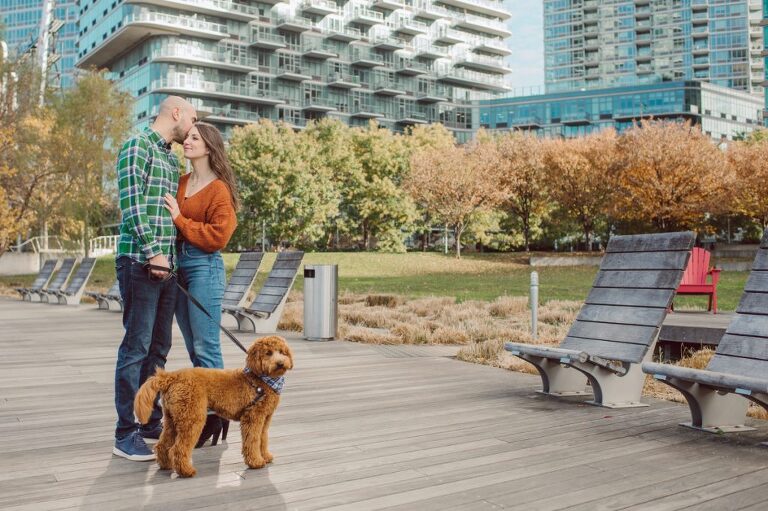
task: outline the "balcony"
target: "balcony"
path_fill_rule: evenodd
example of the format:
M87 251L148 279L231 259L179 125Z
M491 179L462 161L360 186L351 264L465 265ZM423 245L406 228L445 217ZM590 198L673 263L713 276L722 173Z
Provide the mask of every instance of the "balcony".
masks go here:
M412 111L408 112L401 112L396 116L396 122L403 124L411 125L418 124L424 124L428 123L428 119L426 114L421 112Z
M580 126L587 125L591 124L591 115L587 112L581 111L579 112L575 112L564 114L561 118L561 124L568 126Z
M149 37L161 35L187 35L212 40L221 40L229 36L227 26L222 24L203 21L187 17L149 11L138 11L125 16L122 21L122 26L113 34L79 60L76 66L83 67L104 67L120 55L133 48L140 42Z
M451 68L453 69L444 70L438 73L438 79L443 82L455 84L460 86L482 90L495 91L508 91L509 87L505 85L502 78L461 68Z
M446 58L450 55L447 47L444 47L432 45L422 45L414 48L414 52L416 56L420 57L433 59L442 58Z
M263 49L273 49L271 50L286 48L286 40L283 35L270 33L265 31L259 27L252 27L250 46Z
M190 7L194 7L194 11L198 13L212 15L224 18L247 22L258 19L259 15L258 9L252 6L225 0L126 0L126 3L133 3L145 5L153 5L175 9L190 10Z
M236 109L215 107L215 108L210 109L210 115L206 116L205 120L219 123L241 125L251 123L257 123L262 118L258 113L245 110L240 110Z
M405 95L406 91L402 88L398 86L396 80L389 78L376 77L371 84L371 88L374 92L376 94L384 96L392 96Z
M339 10L337 4L330 0L303 0L300 6L301 12L320 16L337 13Z
M505 20L511 17L510 13L506 11L501 2L486 0L439 0L440 3L460 8L466 11L476 12L496 17Z
M299 32L304 32L313 28L313 21L308 18L300 16L284 15L280 15L275 18L275 24L278 29L286 31Z
M442 19L453 19L454 14L446 8L433 4L431 0L416 0L412 4L414 15L421 18L433 20Z
M385 64L382 56L360 48L354 48L351 57L351 64L355 66L371 68Z
M504 38L511 36L511 33L505 23L484 17L467 14L454 20L454 26L465 28L483 33L487 33L496 36Z
M473 46L473 50L496 55L503 56L508 56L512 54L511 50L507 46L504 41L496 39L480 38L472 41Z
M375 36L371 39L371 43L373 47L380 50L391 51L404 49L405 45L405 41L401 39L393 37L385 36Z
M304 57L320 59L337 58L339 55L334 46L326 44L321 40L311 40L304 43L302 47L302 53Z
M334 87L346 89L351 89L360 88L361 86L360 78L351 74L334 72L329 74L327 78L328 87Z
M361 39L362 35L361 31L359 29L351 27L346 27L336 28L337 27L328 28L328 27L322 30L328 39L345 42L349 42Z
M406 76L415 76L428 73L430 67L423 63L415 61L411 59L400 58L395 67L395 71L399 74Z
M448 44L456 44L464 42L472 37L471 34L464 33L460 31L444 27L442 27L434 33L434 42Z
M456 65L496 74L506 74L511 73L511 69L506 66L501 57L494 57L479 55L471 53L466 53L457 58Z
M513 129L522 130L537 130L542 128L542 122L540 117L535 115L525 116L518 117L510 121L510 125Z
M350 23L354 23L362 25L372 26L377 24L384 23L384 15L380 12L365 8L357 7L347 14L347 21Z
M330 98L322 97L318 96L316 97L305 97L302 108L304 111L325 112L337 111L337 108Z
M379 118L383 117L383 114L376 112L374 108L369 104L362 104L354 101L350 113L351 117L363 118L370 119Z
M405 0L373 0L372 7L390 11L393 11L399 9L405 9L407 6Z
M284 104L284 100L278 98L276 93L270 90L264 90L252 85L233 85L224 83L205 81L185 75L171 74L166 78L153 81L151 85L152 92L161 92L186 96L195 96L199 95L208 98L217 98L257 104L272 105Z
M257 61L242 55L234 56L231 51L222 50L206 50L199 47L181 43L169 43L152 50L152 62L166 62L181 63L193 66L201 66L226 70L230 71L248 73L258 66Z
M276 73L276 77L283 80L290 81L299 82L312 79L312 76L305 73L301 66L296 64L289 64L291 65L278 66Z
M392 26L392 31L399 33L413 36L414 35L427 34L429 31L427 24L423 22L417 21L407 17L402 17L396 20Z

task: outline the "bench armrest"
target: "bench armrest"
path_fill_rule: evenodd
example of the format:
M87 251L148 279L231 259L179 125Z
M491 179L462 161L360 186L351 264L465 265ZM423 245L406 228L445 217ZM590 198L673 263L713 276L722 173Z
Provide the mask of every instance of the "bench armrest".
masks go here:
M719 280L719 275L721 271L721 269L715 268L714 267L708 271L707 275L709 275L713 286L716 286Z

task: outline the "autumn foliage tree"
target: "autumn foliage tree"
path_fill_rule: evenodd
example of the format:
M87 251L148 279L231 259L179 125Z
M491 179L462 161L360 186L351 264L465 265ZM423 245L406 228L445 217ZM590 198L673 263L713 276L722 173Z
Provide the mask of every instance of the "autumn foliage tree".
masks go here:
M562 211L578 222L581 227L586 246L591 250L591 239L599 221L604 220L614 196L618 176L617 153L616 147L617 136L614 130L606 130L598 134L576 139L550 141L543 159L548 170L548 186L550 195Z
M498 165L487 156L492 149L487 142L447 148L442 147L430 148L414 153L411 159L411 170L405 182L405 187L418 203L435 218L451 226L454 232L456 243L456 257L461 258L461 237L465 230L472 215L480 211L492 209L498 205L503 197L498 186Z
M657 230L663 232L696 227L704 222L706 213L718 213L727 207L727 201L723 199L730 184L731 178L723 154L698 127L685 123L644 121L641 125L634 127L623 134L617 143L619 174L613 212L616 218L632 222L648 222Z
M732 188L735 211L757 221L763 229L768 228L768 194L766 187L768 180L768 140L762 140L749 143L730 143L727 153L728 161L733 171L737 184Z

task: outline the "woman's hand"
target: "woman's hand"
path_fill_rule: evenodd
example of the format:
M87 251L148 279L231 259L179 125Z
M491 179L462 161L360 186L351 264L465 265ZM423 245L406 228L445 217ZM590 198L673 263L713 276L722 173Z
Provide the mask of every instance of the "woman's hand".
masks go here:
M179 205L174 196L168 193L164 196L165 204L165 208L171 213L172 219L176 219L180 213Z

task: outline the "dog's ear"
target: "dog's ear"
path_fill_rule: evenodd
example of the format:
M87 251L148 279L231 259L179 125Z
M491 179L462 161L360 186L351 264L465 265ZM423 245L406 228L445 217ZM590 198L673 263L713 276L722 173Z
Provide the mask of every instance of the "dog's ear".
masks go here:
M294 364L293 355L292 349L290 347L287 343L283 341L283 344L285 348L285 353L287 354L289 361L289 366L286 367L286 369L293 369Z
M260 374L262 371L262 361L263 359L262 354L263 346L262 339L256 339L247 350L246 359L246 367L256 374Z

